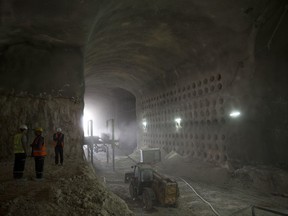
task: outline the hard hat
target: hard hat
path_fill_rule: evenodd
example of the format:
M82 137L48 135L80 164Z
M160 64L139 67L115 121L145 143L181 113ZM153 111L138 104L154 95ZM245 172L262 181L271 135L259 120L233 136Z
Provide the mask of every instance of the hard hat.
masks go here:
M23 124L24 125L22 125L18 128L28 130L28 127L27 126Z
M38 127L34 129L36 131L43 132L43 128L39 127Z
M57 128L57 132L61 132L63 130L61 128Z

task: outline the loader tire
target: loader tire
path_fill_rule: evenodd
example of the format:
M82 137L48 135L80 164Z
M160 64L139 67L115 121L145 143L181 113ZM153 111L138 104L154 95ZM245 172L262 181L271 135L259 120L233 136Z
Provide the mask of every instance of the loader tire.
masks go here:
M150 189L145 189L142 196L143 202L143 207L144 209L149 211L150 210L153 208L153 197L151 193L155 193ZM149 191L150 190L152 191Z
M129 192L132 199L135 200L137 197L137 191L135 187L133 185L131 181L129 187Z

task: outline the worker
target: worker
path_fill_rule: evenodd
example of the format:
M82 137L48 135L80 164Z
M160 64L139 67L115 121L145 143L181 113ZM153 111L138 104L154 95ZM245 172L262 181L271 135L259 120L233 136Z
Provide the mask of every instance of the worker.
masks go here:
M55 151L55 165L58 165L63 166L63 156L64 140L64 133L63 135L62 130L61 128L57 128L57 132L53 135L53 139ZM59 162L59 155L60 157L60 165Z
M32 155L34 158L35 162L36 180L40 180L43 179L44 163L45 156L47 155L46 150L45 141L44 143L44 138L42 135L43 129L40 127L34 129L35 134L35 138L32 144L31 143L32 151Z
M14 179L23 179L23 174L25 166L25 163L27 155L27 135L26 135L28 128L27 126L23 124L19 127L19 131L14 137L14 152L15 158L14 162L13 175Z

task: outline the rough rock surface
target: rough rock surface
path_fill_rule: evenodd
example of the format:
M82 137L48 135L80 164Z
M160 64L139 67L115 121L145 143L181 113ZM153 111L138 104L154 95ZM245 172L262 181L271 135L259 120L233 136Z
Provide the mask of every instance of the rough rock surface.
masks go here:
M139 153L135 152L128 157L123 155L116 157L116 172L112 172L112 163L108 164L106 162L105 153L99 152L94 159L95 168L98 175L102 176L108 188L124 200L132 211L137 215L164 216L172 215L175 216L210 216L214 214L207 203L203 202L183 180L190 184L200 196L210 203L221 216L233 216L231 215L251 216L251 208L253 205L271 208L288 213L288 200L284 193L284 189L276 191L277 187L269 187L266 176L267 172L272 172L274 168L264 167L251 167L243 168L243 170L250 170L251 179L241 178L240 174L232 176L233 172L229 172L223 168L222 170L218 167L212 164L208 165L196 160L188 162L185 158L175 152L170 153L162 157L162 163L152 165L159 173L177 181L179 186L180 194L177 208L172 207L162 206L156 202L153 209L147 212L143 207L141 196L134 201L129 194L129 184L124 184L124 173L134 171L130 168L135 163L130 159L137 160ZM267 216L272 214L256 210L256 215ZM283 174L281 180L285 181L284 176L288 174L279 170L277 171Z
M66 136L65 145L65 154L71 157L79 157L81 149L80 143L82 142L83 132L79 129L82 125L81 119L83 107L83 102L77 103L71 99L59 98L53 98L45 99L29 97L22 97L0 96L0 128L1 132L0 141L0 159L8 159L13 153L13 136L17 131L20 124L27 124L30 129L37 127L42 127L44 130L43 134L46 141L46 145L51 145L53 133L57 127L61 127ZM33 141L34 135L31 129L28 134L29 136L29 145Z
M97 215L101 216L116 215L124 215L126 216L133 215L125 203L115 195L110 192L99 182L92 168L87 166L83 161L66 161L65 167L52 166L47 158L48 163L45 167L45 180L41 181L37 181L33 180L34 173L33 166L34 160L28 159L26 166L25 176L27 177L27 181L16 181L11 179L12 163L1 163L1 178L0 189L1 193L0 200L0 215L5 215L10 216L17 215L22 216L41 215L45 216L52 215L74 216L83 215Z

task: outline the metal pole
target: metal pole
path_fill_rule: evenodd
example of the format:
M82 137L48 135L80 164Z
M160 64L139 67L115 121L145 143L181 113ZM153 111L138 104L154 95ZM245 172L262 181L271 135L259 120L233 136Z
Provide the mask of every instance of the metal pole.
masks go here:
M90 128L89 126L90 132L90 144L91 158L91 162L93 166L93 149L94 145L93 140L93 120L89 120L89 124Z
M106 148L106 152L107 164L109 163L109 146L107 144Z
M113 171L115 171L115 147L114 132L114 119L112 119L112 153L113 167Z
M90 153L90 139L88 139L87 146L87 161L89 161ZM90 136L89 125L89 120L87 123L87 136L89 137Z

